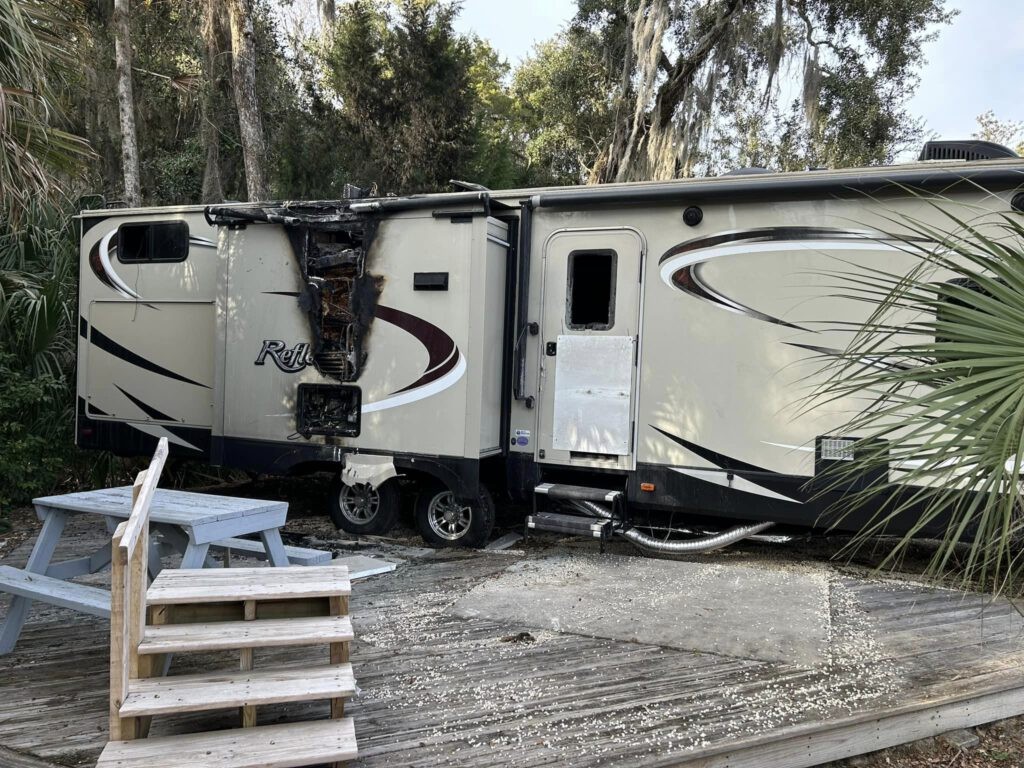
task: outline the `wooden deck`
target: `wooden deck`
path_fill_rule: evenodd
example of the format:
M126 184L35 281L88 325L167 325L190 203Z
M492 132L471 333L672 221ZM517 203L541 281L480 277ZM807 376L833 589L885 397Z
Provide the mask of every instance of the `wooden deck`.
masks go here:
M520 560L542 556L532 548L523 555L504 553L443 553L354 585L351 606L356 639L351 657L360 692L345 710L355 721L361 756L352 766L668 766L808 766L965 726L1024 713L1024 622L1010 603L845 575L831 569L831 662L812 668L568 634L452 616L449 609L460 596ZM36 605L15 652L0 659L0 764L16 766L92 766L107 737L107 622L54 607ZM154 737L197 725L194 715L155 720ZM308 661L312 650L257 652L280 663ZM280 705L261 716L261 723L298 715L295 705ZM61 544L68 548L79 540L101 535L84 529ZM28 551L24 545L4 561L18 566ZM188 657L177 657L174 673L188 673ZM204 720L203 727L229 724L230 711L220 723ZM329 710L326 702L302 710ZM526 629L533 642L516 637Z

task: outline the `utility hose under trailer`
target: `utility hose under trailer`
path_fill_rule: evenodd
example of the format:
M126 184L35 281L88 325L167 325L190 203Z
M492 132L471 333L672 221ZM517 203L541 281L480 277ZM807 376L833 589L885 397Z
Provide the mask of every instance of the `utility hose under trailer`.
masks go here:
M774 522L764 522L748 525L738 526L723 532L694 539L682 540L664 540L643 533L634 527L623 530L615 530L615 534L624 538L645 553L679 555L706 552L719 549L741 540L761 533L774 525ZM615 520L612 511L598 503L585 500L577 500L572 503L579 509L589 515L608 520Z

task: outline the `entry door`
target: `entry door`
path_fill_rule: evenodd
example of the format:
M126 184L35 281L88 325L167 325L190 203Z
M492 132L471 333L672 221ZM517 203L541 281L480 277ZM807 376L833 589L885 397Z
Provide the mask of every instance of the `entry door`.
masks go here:
M643 241L637 231L624 228L565 230L549 238L544 254L540 359L539 428L536 459L541 462L631 469L633 461L634 409Z

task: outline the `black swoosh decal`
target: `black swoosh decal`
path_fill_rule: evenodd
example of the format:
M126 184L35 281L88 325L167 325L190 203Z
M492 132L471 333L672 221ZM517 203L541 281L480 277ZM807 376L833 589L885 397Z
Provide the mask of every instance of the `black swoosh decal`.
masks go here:
M297 297L300 295L299 292L289 291L264 291L263 294L266 295L276 295L290 297Z
M451 370L459 361L461 354L452 338L440 328L416 316L393 308L378 304L375 311L375 316L404 330L420 341L427 350L429 357L427 367L423 375L413 383L390 394L398 394L435 381Z
M146 359L119 344L92 326L90 333L90 342L99 348L124 361L149 371L180 381L209 389L212 387L185 377Z
M117 389L151 418L162 421L178 421L142 401L126 391L118 385L114 384Z
M88 322L84 316L80 316L79 331L80 336L84 338L88 338Z
M780 474L758 466L715 452L650 424L650 427L687 450L720 468L744 477L767 489L791 498L801 498L803 494L795 494L791 484L780 483L772 480L771 476Z
M786 241L843 240L856 240L879 241L889 239L882 232L874 236L861 232L833 228L788 226L784 227L767 227L736 232L723 233L691 239L670 248L659 260L659 265L679 254L693 252L729 243L757 243ZM755 319L804 331L810 330L748 307L714 290L701 277L700 272L704 262L699 261L676 270L671 276L672 283L683 292ZM900 241L921 242L931 242L925 237L901 237Z
M716 452L682 438L653 425L649 425L658 432L686 449L718 467L728 471L745 472L770 473L770 471L752 464L747 463Z
M672 281L679 289L688 294L719 305L726 309L763 321L803 331L809 331L803 327L761 312L715 292L700 276L700 268L704 263L697 263L681 268L672 274Z

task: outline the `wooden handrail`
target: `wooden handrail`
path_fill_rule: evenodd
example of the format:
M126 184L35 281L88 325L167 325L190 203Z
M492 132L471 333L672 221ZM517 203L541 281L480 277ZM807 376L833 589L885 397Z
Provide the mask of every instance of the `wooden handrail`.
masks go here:
M124 740L137 738L145 727L136 718L122 718L119 710L127 695L130 680L139 678L142 673L138 651L146 623L146 593L148 588L149 522L150 507L168 452L167 438L161 438L148 469L139 473L133 487L131 511L128 518L117 527L112 540L110 683L109 711L111 740Z
M160 438L151 462L148 468L144 473L140 473L140 477L145 476L140 486L138 477L133 488L133 503L131 513L125 524L124 530L121 536L121 547L131 552L137 544L144 526L148 522L149 510L162 470L168 454L168 442L166 438Z

